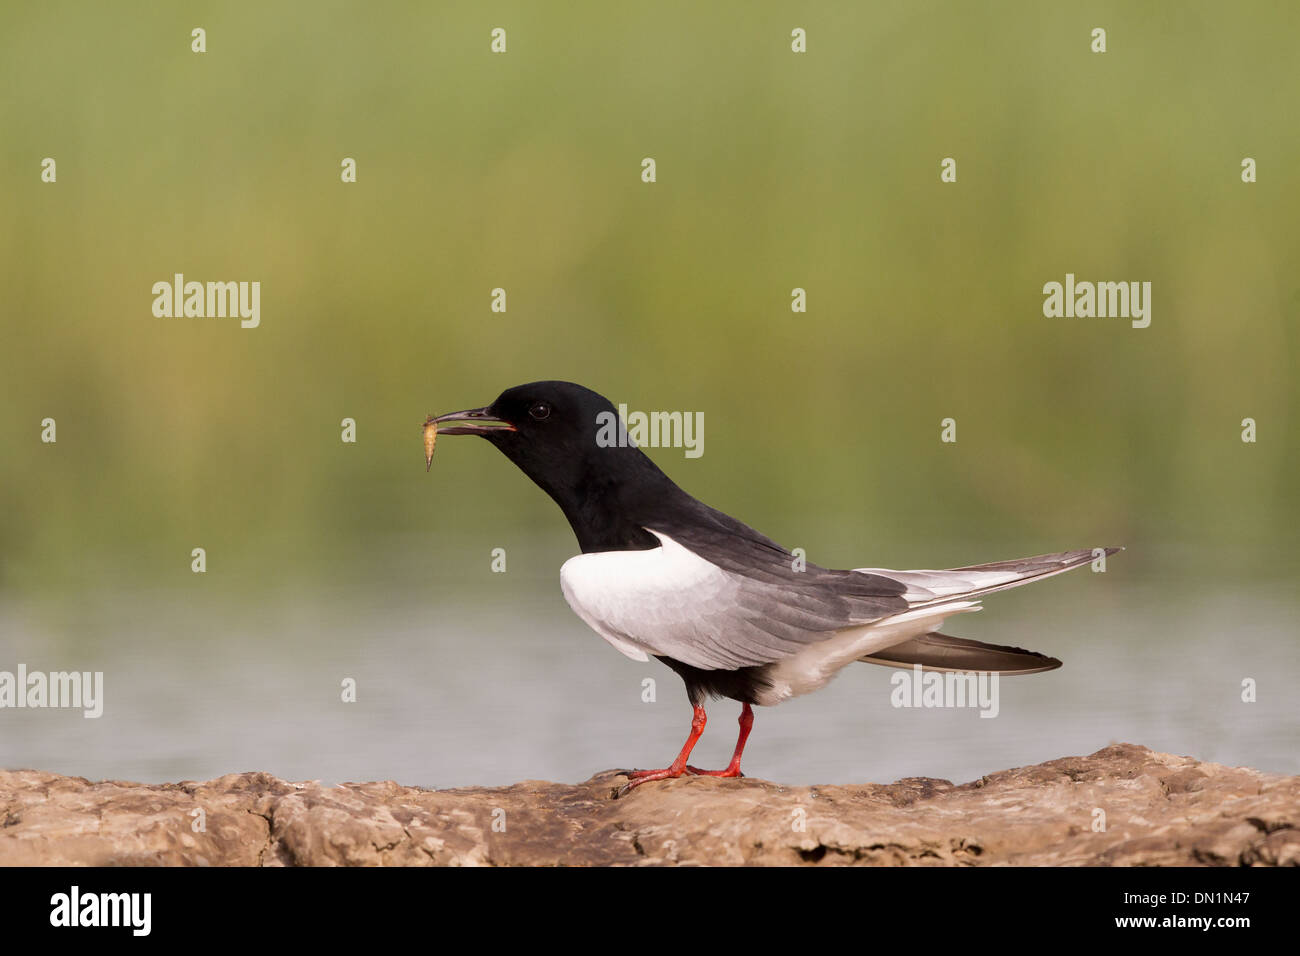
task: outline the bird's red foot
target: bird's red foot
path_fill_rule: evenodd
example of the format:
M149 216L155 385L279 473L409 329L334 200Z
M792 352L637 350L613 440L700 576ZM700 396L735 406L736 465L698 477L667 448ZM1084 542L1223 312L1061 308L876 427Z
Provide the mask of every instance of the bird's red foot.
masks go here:
M740 771L739 767L730 767L720 770L703 770L689 765L685 768L685 772L690 775L709 776L713 777L730 778L744 777L744 774Z
M688 768L673 767L653 770L636 770L626 771L625 775L629 778L628 783L619 789L618 795L623 796L641 784L657 780L678 778L687 772Z

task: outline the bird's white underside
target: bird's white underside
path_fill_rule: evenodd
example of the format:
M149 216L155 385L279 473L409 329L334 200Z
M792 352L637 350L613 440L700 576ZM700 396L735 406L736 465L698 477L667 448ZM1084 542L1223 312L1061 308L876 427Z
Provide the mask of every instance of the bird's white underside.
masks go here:
M574 613L621 652L634 660L646 661L650 655L664 655L702 669L727 669L726 652L711 639L725 610L727 594L736 590L735 577L659 532L649 529L662 543L655 549L582 554L567 560L561 569L561 588ZM945 617L979 609L979 601L970 599L973 592L985 593L1023 581L1025 576L1009 572L855 569L885 575L905 584L911 609L867 624L824 633L825 637L799 647L793 654L773 662L768 675L773 685L760 704L771 705L824 686L837 671L857 659L938 629Z

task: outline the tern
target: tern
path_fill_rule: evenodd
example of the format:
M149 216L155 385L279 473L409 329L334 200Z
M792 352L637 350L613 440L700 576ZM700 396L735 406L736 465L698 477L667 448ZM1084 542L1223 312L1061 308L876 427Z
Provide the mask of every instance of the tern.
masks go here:
M679 487L632 442L608 440L609 415L617 413L612 403L591 389L569 382L543 381L509 388L488 406L427 418L440 435L476 435L488 440L558 504L576 536L581 553L562 564L560 586L570 607L589 627L629 658L643 662L653 656L681 676L693 711L690 734L673 763L662 769L628 771L623 793L650 781L693 775L736 777L753 722L752 706L772 706L823 687L843 668L855 662L931 670L1019 675L1055 670L1062 662L1045 654L940 634L939 629L948 616L978 610L985 595L1060 574L1118 549L1083 549L945 570L832 569L810 564L742 522L697 500ZM706 725L705 701L714 697L740 701L739 735L731 762L722 770L699 770L687 762Z

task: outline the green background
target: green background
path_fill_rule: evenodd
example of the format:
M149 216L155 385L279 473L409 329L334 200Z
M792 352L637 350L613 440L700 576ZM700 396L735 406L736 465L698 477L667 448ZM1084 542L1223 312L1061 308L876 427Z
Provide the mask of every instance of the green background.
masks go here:
M826 566L946 567L1076 547L1127 545L1111 568L1151 588L1148 607L1174 606L1193 588L1292 593L1297 569L1296 323L1300 308L1300 122L1294 53L1300 6L1269 3L824 3L391 3L7 4L0 13L0 276L4 342L0 355L0 593L11 627L65 649L109 644L151 616L148 602L311 605L323 596L365 606L368 634L382 634L395 595L434 605L478 592L557 602L556 567L575 548L555 506L483 442L446 438L426 476L418 427L425 415L485 404L510 385L547 377L578 381L634 409L703 412L705 455L649 451L681 486ZM179 271L189 279L261 281L261 328L242 330L235 319L155 319L151 286ZM1044 318L1042 286L1070 272L1079 279L1152 282L1152 321ZM1278 652L1294 653L1294 602L1272 615ZM509 590L491 578L486 553L499 545L512 554ZM508 53L488 51L493 26L508 29ZM207 549L209 573L190 573L191 548ZM357 159L358 183L340 183L341 158ZM508 290L508 313L489 311L492 288ZM40 443L44 417L58 420L58 444ZM42 158L57 159L58 183L40 182ZM790 312L792 288L807 289L808 313ZM958 182L940 183L942 158L957 159ZM358 421L356 445L339 441L344 416ZM807 29L808 53L790 52L793 27ZM1089 51L1095 26L1108 30L1108 53ZM1089 581L1065 590L1087 614ZM957 444L939 442L944 417L957 420ZM207 29L207 53L190 52L194 26ZM1258 443L1240 441L1244 417L1258 421ZM1240 181L1245 156L1258 161L1258 183ZM640 181L645 156L657 160L657 183Z

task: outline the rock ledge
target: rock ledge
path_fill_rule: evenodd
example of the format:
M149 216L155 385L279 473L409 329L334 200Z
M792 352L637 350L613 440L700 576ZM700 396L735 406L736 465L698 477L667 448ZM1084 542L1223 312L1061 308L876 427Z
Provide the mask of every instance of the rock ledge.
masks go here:
M383 782L326 787L316 783L290 783L260 772L231 774L205 782L155 785L78 778L37 771L0 771L0 865L583 865L746 864L771 865L1300 865L1300 779L1208 763L1119 743L1092 754L1003 771L961 785L930 778L909 778L885 785L791 787L755 779L686 778L646 785L619 800L612 797L623 778L611 770L576 786L531 780L506 787L431 791Z

